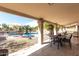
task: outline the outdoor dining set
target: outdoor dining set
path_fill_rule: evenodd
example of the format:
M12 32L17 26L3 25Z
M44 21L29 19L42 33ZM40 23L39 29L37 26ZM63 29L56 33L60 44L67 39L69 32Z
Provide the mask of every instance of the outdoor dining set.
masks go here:
M71 49L72 47L71 41L72 35L73 34L67 34L63 35L61 34L57 34L59 35L55 35L51 37L51 39L50 46L54 45L53 44L57 46L57 49L59 49L59 48L64 46L65 43L68 43Z

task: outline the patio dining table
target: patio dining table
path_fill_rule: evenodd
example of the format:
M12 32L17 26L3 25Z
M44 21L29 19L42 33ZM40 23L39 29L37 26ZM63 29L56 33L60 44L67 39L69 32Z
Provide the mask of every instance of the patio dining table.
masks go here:
M57 48L59 49L60 46L63 47L63 40L67 38L66 37L65 35L55 35L54 38L53 42L55 43L53 44L57 43Z
M52 42L55 44L56 43L57 43L57 47L59 50L59 47L63 47L64 45L64 43L68 43L71 49L71 42L72 34L63 35L59 34L60 35L55 35L55 37L54 37Z

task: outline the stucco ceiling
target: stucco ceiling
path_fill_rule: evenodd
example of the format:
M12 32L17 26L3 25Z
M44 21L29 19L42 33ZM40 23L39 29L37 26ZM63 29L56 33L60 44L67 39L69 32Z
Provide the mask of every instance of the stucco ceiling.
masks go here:
M79 22L79 4L58 4L54 3L50 5L46 3L35 3L37 4L33 3L9 3L11 4L7 3L5 4L4 2L4 4L0 4L0 6L6 7L6 8L21 12L25 14L26 14L36 17L40 18L44 18L46 20L56 23L63 25L70 24L70 23Z

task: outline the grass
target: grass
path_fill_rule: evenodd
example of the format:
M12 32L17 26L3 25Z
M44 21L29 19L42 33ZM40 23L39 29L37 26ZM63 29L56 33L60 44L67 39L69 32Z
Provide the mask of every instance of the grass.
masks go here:
M33 41L30 39L16 39L15 42L19 43L23 43L28 42L29 43Z
M2 48L7 48L9 51L9 53L13 53L25 48L29 48L38 42L37 41L37 40L33 38L32 39L26 38L14 38L14 39L6 41L6 43L2 45Z
M33 39L23 38L20 38L16 39L7 43L10 43L7 45L7 49L8 48L10 52L8 53L12 53L17 51L21 49L29 47L33 45Z

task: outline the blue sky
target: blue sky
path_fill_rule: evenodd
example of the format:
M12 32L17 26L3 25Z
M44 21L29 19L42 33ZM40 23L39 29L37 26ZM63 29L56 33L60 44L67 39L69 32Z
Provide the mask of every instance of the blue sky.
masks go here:
M26 25L30 24L28 25L35 25L37 24L33 24L37 21L29 18L27 18L20 16L11 14L3 12L0 11L0 24L4 23L9 24L18 23L16 24Z

